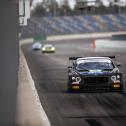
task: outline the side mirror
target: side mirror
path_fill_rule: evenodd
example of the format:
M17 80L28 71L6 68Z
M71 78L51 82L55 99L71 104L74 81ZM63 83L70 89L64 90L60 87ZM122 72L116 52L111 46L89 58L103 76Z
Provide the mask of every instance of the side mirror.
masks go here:
M68 66L68 69L72 69L72 66Z
M72 70L72 66L68 66L68 72L69 74Z
M73 66L68 66L69 69L73 68L71 67Z
M121 63L117 62L119 63L115 64L119 67L121 67Z

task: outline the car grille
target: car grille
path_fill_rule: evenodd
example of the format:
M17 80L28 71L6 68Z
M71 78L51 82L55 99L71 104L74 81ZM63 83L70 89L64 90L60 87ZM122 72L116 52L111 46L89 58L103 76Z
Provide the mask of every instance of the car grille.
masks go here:
M84 83L89 84L103 84L108 83L109 79L108 77L85 77L84 79Z
M45 48L48 50L49 50L53 49L50 47Z

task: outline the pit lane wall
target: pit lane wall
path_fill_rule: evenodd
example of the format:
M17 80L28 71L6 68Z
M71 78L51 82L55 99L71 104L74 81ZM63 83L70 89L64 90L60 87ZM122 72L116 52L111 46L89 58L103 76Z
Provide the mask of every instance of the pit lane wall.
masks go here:
M118 48L126 49L126 40L120 40L122 41L118 40L104 39L96 39L95 42L95 48L113 48L117 49Z
M112 32L100 33L96 33L82 34L78 34L70 35L72 34L68 35L60 35L52 36L48 36L46 41L54 41L65 40L80 39L93 38L93 39L98 38L112 37L114 35L119 35L126 34L126 31L121 31L123 32ZM21 39L20 43L22 44L29 43L33 42L33 38L24 38L26 39Z
M126 52L126 34L117 34L115 35L111 35L113 36L109 39L96 39L92 42L92 46L95 50L96 51L101 52L102 51L103 53L104 50L109 51L122 52Z
M30 71L25 58L22 51L20 49L20 55L19 72L18 74L19 82L17 90L17 100L16 117L16 125L19 126L50 126L50 123L46 114L40 102L39 97L36 90L34 83L34 81L31 76Z

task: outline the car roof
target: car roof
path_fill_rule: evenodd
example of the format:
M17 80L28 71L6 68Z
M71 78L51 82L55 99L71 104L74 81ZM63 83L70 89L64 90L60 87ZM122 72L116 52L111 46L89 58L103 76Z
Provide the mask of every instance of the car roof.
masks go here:
M86 57L84 58L78 58L76 62L79 63L81 63L81 61L86 62L95 62L93 61L100 62L110 62L108 63L112 62L111 58L107 57Z
M39 42L34 42L33 45L40 44L42 43Z
M108 59L111 60L111 58L107 57L86 57L82 58L78 58L77 60L87 60L87 59L91 60L95 59L93 60L98 59L102 59L100 60L104 59Z

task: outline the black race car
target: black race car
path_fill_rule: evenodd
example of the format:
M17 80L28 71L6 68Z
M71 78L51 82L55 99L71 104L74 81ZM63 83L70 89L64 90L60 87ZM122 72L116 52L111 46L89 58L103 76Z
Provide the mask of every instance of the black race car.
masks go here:
M113 91L117 91L122 92L123 90L123 83L122 74L119 70L118 67L122 65L119 63L116 64L112 58L115 58L115 56L105 56L103 57L84 57L86 58L78 57L69 57L70 65L68 68L68 82L67 87L68 91L79 91L84 90L86 91L91 90L95 91L105 89L103 90Z

